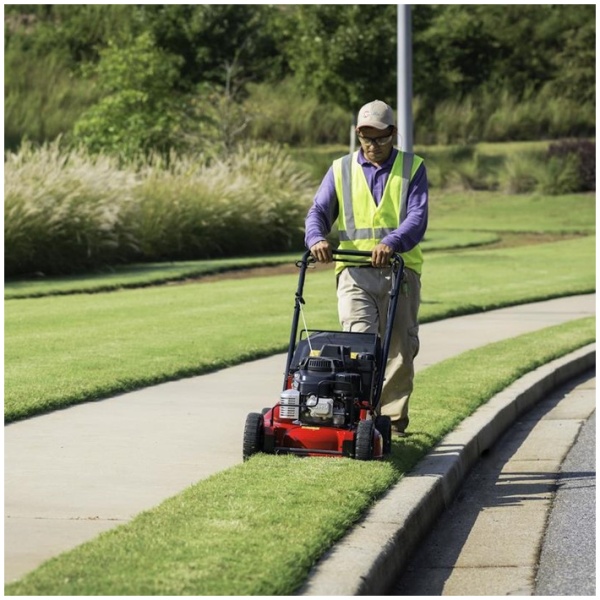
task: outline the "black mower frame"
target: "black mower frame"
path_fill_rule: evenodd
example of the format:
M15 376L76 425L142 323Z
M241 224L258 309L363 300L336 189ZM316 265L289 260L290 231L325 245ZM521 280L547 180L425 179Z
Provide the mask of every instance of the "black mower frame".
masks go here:
M394 253L390 261L390 266L392 270L392 287L389 293L390 299L388 306L387 319L380 359L380 366L373 396L372 408L375 412L380 401L384 381L394 322L397 310L397 303L404 271L404 261L399 253ZM291 366L298 339L298 329L302 305L306 303L303 296L306 274L309 266L316 262L310 251L306 251L301 260L296 263L300 270L297 289L295 295L295 301L283 386L283 391L287 389ZM332 253L334 262L353 263L357 266L370 267L371 252L366 251L334 249Z

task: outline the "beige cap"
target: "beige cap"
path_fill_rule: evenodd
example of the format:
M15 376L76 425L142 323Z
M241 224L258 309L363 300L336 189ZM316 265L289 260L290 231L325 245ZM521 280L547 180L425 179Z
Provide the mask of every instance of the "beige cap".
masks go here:
M364 105L358 112L357 128L366 127L373 127L379 129L386 129L391 126L395 126L394 114L392 108L385 103L379 100L375 100Z

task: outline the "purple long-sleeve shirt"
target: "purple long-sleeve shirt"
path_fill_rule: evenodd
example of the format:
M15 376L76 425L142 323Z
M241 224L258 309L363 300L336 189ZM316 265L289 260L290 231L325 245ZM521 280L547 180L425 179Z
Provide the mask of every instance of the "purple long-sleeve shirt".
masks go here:
M421 164L410 183L407 202L407 215L398 228L383 238L381 242L389 246L396 252L408 252L423 239L427 227L428 217L428 184L425 166ZM331 166L321 184L315 196L313 204L309 210L305 222L305 242L308 249L318 242L324 240L331 230L333 224L337 218L339 211L333 171ZM373 165L365 158L360 148L357 160L361 165L373 197L377 205L381 200L392 166L399 151L394 148L388 160L380 166Z

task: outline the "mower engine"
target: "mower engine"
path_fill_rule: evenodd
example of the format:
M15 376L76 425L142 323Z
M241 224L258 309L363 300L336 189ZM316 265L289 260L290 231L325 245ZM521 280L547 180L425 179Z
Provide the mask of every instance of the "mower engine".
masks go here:
M346 346L324 345L318 356L307 356L300 362L298 370L294 373L291 388L282 391L279 417L285 419L291 419L301 424L324 426L349 427L353 425L358 417L360 401L370 402L371 388L375 367L375 355L365 353L352 356L350 348Z

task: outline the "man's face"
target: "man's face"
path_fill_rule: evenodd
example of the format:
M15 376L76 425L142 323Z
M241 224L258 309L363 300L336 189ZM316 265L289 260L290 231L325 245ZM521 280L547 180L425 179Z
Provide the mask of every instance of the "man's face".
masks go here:
M395 128L391 127L387 129L383 130L372 127L362 127L356 131L365 156L369 161L376 164L380 164L389 158L393 148Z

